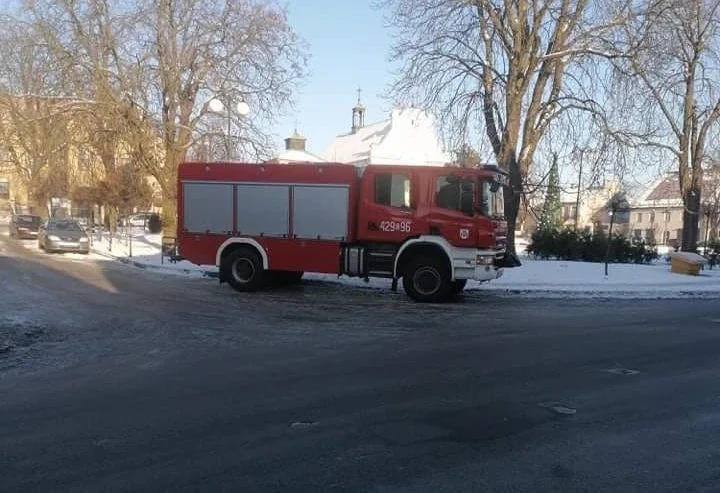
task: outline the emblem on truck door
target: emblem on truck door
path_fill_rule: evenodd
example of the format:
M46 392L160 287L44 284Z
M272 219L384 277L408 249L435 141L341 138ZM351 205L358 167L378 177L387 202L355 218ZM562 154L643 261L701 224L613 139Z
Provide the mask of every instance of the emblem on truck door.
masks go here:
M460 239L465 240L467 240L469 237L469 229L465 228L460 228L459 231L459 235Z

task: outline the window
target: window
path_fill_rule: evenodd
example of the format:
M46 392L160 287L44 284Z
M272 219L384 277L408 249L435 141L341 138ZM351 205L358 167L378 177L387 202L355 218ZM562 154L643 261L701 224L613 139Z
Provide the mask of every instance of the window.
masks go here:
M410 180L407 175L401 174L382 173L375 176L374 187L374 197L375 203L391 207L406 208L410 208Z
M88 150L83 148L79 150L78 155L78 161L77 165L79 170L84 171L90 169L91 161L91 154Z
M670 222L672 216L671 211L665 211L664 214L664 221L667 222L665 223Z
M0 180L0 199L9 199L9 182L6 180Z
M651 224L655 222L655 213L656 212L652 211L650 213L650 222Z
M454 178L449 176L441 176L437 178L436 186L437 198L436 202L439 207L453 210L464 211L473 211L473 183L471 180Z
M633 232L633 238L637 240L640 240L642 237L642 230L640 229L634 229Z
M480 185L479 209L481 214L490 217L504 217L504 187L496 181L487 178L481 180Z
M647 229L645 233L645 240L650 243L654 243L655 241L655 234L654 229Z
M670 241L670 232L668 231L664 231L663 233L663 237L662 244L667 245Z
M643 215L641 212L638 212L637 215L637 223L642 223Z

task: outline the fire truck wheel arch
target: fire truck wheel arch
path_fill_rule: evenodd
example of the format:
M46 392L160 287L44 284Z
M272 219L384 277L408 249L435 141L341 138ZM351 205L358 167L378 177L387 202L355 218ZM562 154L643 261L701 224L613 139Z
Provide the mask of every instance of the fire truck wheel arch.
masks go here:
M216 265L220 267L223 255L226 251L227 247L231 245L239 246L244 245L250 246L256 249L262 260L263 269L268 270L269 264L267 254L263 247L255 240L251 238L229 238L219 246L216 256Z
M394 270L396 278L402 277L406 265L417 255L431 255L440 258L446 264L450 280L455 280L454 275L454 270L450 261L451 255L450 245L441 237L434 237L420 236L419 238L408 240L400 249L396 257Z

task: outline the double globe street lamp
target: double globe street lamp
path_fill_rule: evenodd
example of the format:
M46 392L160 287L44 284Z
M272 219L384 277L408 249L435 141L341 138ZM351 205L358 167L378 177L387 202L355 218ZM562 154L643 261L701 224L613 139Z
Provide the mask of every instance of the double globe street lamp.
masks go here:
M208 103L208 108L211 113L221 115L226 117L226 131L225 148L226 160L232 160L232 153L231 132L232 120L233 114L243 118L248 115L250 111L249 105L244 101L237 102L234 106L228 103L224 103L221 99L213 98Z

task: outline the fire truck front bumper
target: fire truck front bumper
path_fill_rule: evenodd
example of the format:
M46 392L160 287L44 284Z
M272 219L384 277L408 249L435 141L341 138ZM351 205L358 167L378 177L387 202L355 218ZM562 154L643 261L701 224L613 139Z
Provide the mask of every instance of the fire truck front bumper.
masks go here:
M479 281L488 281L500 278L504 274L504 269L500 261L504 256L504 252L500 252L488 250L473 250L467 249L461 253L456 251L456 256L453 262L454 279L465 279Z

